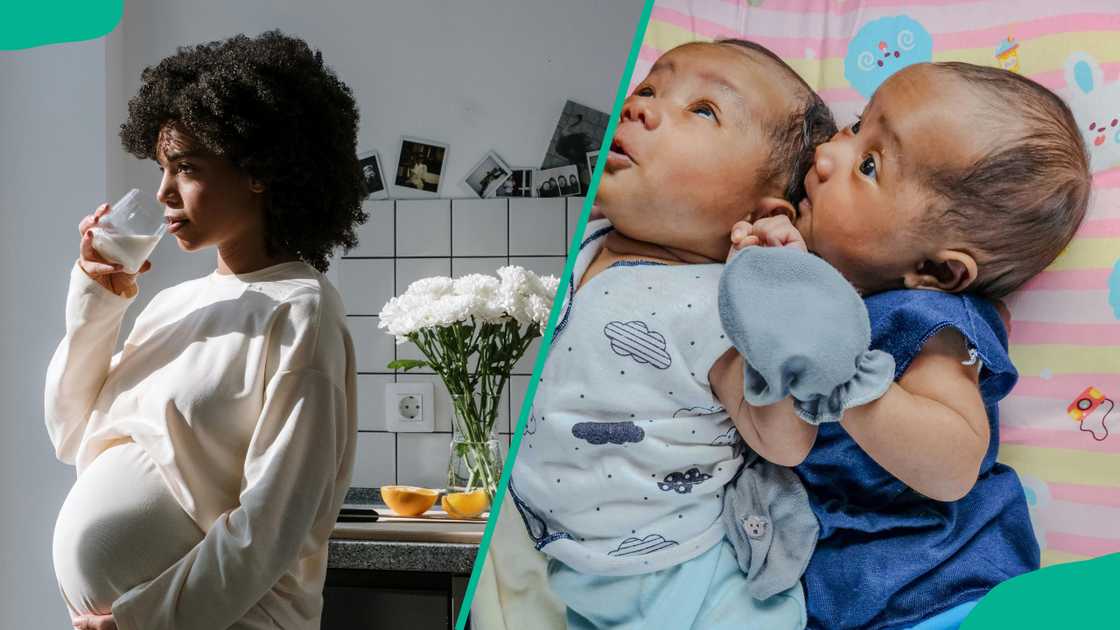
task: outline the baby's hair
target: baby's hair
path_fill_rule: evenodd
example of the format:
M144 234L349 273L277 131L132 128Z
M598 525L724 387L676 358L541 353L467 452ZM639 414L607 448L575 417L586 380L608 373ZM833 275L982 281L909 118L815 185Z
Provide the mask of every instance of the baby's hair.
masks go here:
M139 158L155 159L157 142L164 127L178 129L207 151L231 161L235 167L266 184L265 229L267 253L293 255L323 272L328 268L331 251L340 246L348 250L358 244L354 228L369 216L360 207L367 192L364 177L356 152L358 111L350 89L323 63L322 55L302 40L272 30L252 39L242 34L223 41L179 48L177 52L143 71L140 91L128 102L129 115L119 134L125 150Z
M934 68L967 82L988 106L977 118L978 125L990 120L998 125L992 149L967 167L934 169L925 174L925 182L938 197L923 229L948 229L952 237L962 239L977 259L979 277L967 290L994 299L1005 297L1047 267L1072 239L1087 210L1091 188L1088 152L1070 109L1060 97L1032 80L1002 69L955 62L933 64Z
M765 47L751 41L736 39L723 39L715 43L737 46L762 55L776 64L805 89L799 96L799 104L787 117L778 121L767 129L769 138L773 145L773 160L766 162L760 175L761 181L769 183L778 182L782 184L784 198L796 207L805 196L804 180L813 163L816 147L829 140L838 130L832 114L827 105L798 73L777 55Z

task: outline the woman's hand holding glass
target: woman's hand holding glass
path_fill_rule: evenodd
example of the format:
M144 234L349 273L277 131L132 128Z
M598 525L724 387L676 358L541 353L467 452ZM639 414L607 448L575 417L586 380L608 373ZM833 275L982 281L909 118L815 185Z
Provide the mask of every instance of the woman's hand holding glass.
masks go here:
M92 230L103 216L109 212L111 206L107 202L98 207L94 213L83 218L79 224L79 231L81 235L79 265L86 274L108 290L120 296L128 298L134 297L138 292L136 277L152 268L150 261L145 261L135 274L127 273L122 265L108 260L94 249Z

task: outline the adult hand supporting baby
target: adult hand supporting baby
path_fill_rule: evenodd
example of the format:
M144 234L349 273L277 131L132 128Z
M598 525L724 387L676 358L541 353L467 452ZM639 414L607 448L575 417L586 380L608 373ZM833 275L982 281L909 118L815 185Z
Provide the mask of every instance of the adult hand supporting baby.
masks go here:
M119 630L114 618L111 614L109 615L92 615L77 617L72 620L72 626L78 630Z
M870 328L866 307L854 288L830 264L796 247L747 247L728 262L720 279L719 304L721 323L729 338L744 359L744 401L755 406L771 405L792 395L796 414L810 424L841 420L844 409L868 403L882 396L894 381L894 360L887 352L869 350Z
M97 225L101 217L109 212L111 206L106 203L98 207L94 214L85 216L79 223L80 243L80 255L78 264L89 277L117 295L128 298L133 297L139 292L135 277L151 269L151 261L145 261L135 275L122 271L123 266L108 260L95 250L92 244L92 228Z

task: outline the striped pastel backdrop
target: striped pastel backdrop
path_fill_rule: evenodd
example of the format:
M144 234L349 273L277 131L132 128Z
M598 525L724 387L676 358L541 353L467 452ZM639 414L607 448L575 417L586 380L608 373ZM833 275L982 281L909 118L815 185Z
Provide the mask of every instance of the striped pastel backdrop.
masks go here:
M1080 233L1064 254L1048 269L1007 301L1012 314L1011 353L1022 379L1001 408L1000 459L1016 468L1023 478L1046 565L1120 552L1120 409L1107 416L1108 436L1098 441L1067 414L1067 407L1088 387L1094 387L1109 400L1120 400L1120 168L1104 160L1103 168L1095 165L1095 197ZM932 61L956 60L998 67L997 50L1011 36L1016 42L1020 72L1066 97L1074 87L1066 82L1065 63L1072 53L1088 53L1098 64L1107 89L1097 104L1106 126L1120 111L1120 43L1120 3L1115 0L657 0L632 81L638 83L661 53L683 42L731 37L751 38L779 54L825 97L842 125L851 122L867 101L845 78L844 63L850 41L864 25L879 18L905 15L921 24L932 37ZM1083 421L1100 436L1104 404ZM1120 143L1120 133L1106 140Z

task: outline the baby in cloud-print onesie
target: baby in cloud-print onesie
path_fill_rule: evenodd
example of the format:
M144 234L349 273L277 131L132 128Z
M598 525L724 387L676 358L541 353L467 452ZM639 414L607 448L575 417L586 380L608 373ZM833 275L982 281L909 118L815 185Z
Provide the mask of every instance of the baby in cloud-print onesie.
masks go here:
M733 224L747 216L762 235L770 218L792 213L815 146L836 130L825 106L794 72L767 50L743 41L683 45L665 54L626 101L595 202L605 218L588 225L508 488L537 549L549 556L549 586L566 607L569 628L802 628L805 623L804 597L799 583L764 599L755 598L721 519L729 486L751 453L742 438L763 458L785 466L797 465L808 451L807 423L783 423L767 435L740 435L719 394L734 406L741 398L742 379L708 380L736 354L720 325L716 295Z

